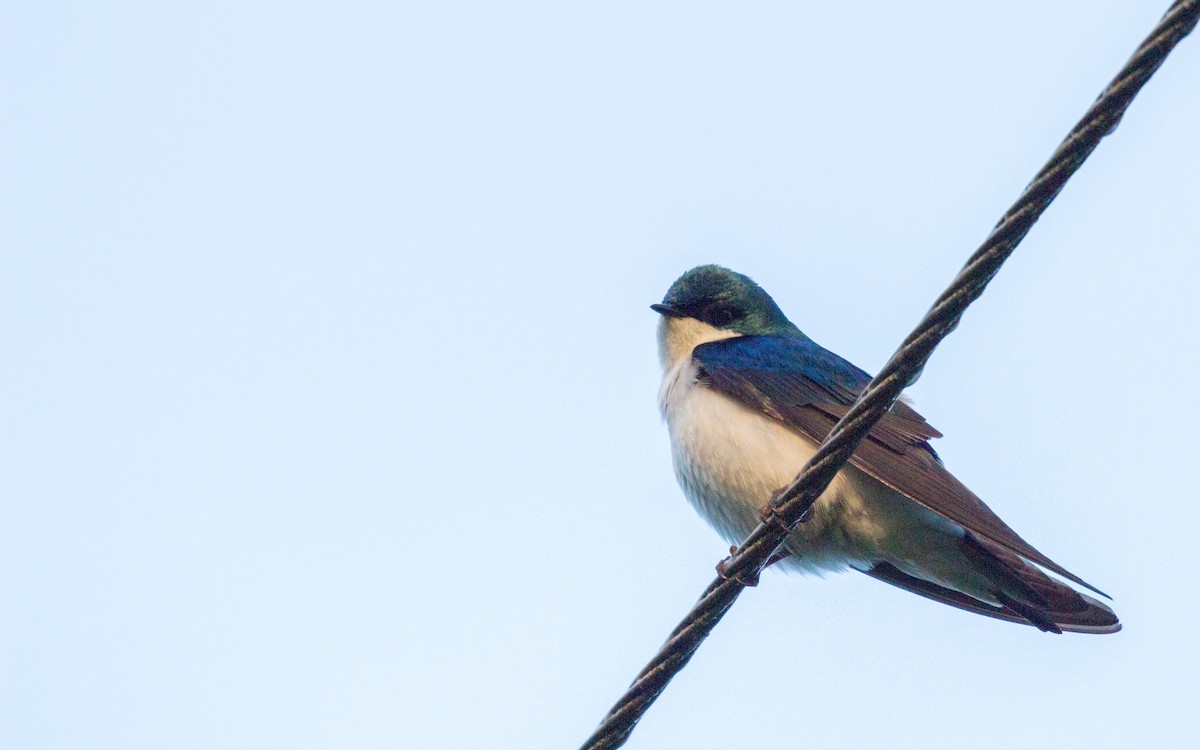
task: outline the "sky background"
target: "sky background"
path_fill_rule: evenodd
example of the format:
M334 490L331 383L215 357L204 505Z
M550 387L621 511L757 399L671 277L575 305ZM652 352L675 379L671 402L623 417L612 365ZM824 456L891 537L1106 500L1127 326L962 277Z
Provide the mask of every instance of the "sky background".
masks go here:
M715 261L755 277L808 335L870 371L881 365L1164 11L1168 2L891 3L217 2L3 3L0 21L0 746L8 748L573 748L583 741L707 584L727 548L688 507L675 483L660 415L652 304L686 268ZM1111 594L1126 629L1115 637L1051 636L936 605L853 573L821 579L771 573L743 597L635 731L628 748L832 747L975 748L1183 747L1196 740L1200 666L1195 585L1198 277L1195 224L1200 191L1200 38L1175 52L908 392L944 437L936 446L950 468L1036 547Z

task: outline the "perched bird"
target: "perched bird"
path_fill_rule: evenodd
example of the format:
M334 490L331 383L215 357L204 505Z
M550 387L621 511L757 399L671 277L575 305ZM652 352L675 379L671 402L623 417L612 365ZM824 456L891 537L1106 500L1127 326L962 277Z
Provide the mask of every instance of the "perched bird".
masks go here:
M776 491L791 481L870 379L867 373L812 341L790 322L771 297L750 278L719 266L707 265L691 269L672 284L662 302L651 306L659 314L658 343L664 375L658 400L670 434L675 472L687 498L704 518L732 544L740 543L759 522L759 512ZM1038 566L1106 597L1028 544L946 469L927 441L942 435L902 400L895 402L786 541L782 566L809 572L855 569L900 588L968 611L1053 632L1110 633L1120 630L1118 618L1107 605L1047 575Z

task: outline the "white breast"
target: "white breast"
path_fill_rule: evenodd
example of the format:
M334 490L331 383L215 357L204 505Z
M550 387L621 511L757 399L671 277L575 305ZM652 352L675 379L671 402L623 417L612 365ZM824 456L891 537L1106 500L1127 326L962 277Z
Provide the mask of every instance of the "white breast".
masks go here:
M740 543L759 522L758 513L775 491L789 483L815 451L816 445L807 438L698 383L690 351L699 344L736 336L692 319L664 318L660 323L659 335L664 371L659 403L670 434L675 472L686 496L699 513L731 544ZM840 520L848 516L862 516L858 495L845 472L839 474L815 507L811 519L800 527L788 546L798 555L792 566L812 571L840 569L849 564L869 567L866 560L860 560Z

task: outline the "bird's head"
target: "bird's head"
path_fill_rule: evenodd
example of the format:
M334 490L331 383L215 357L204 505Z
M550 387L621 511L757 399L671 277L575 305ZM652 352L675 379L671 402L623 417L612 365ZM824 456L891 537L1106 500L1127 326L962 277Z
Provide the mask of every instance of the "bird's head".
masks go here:
M661 303L652 305L652 309L669 319L693 319L719 330L738 335L761 335L781 333L799 333L798 329L790 322L767 292L747 276L716 265L704 265L689 270L671 285Z

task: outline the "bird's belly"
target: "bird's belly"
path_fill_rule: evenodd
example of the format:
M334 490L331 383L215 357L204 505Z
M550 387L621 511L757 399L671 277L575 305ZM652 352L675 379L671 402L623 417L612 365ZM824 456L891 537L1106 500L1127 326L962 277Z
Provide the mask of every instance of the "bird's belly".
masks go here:
M685 380L664 388L663 409L671 436L675 473L688 499L702 516L731 544L740 543L760 521L759 512L777 490L788 484L815 452L815 442L702 385ZM835 571L850 567L865 570L884 558L908 557L913 543L930 535L933 515L856 468L849 465L839 472L814 506L810 519L797 527L786 543L791 555L782 566L807 572Z

